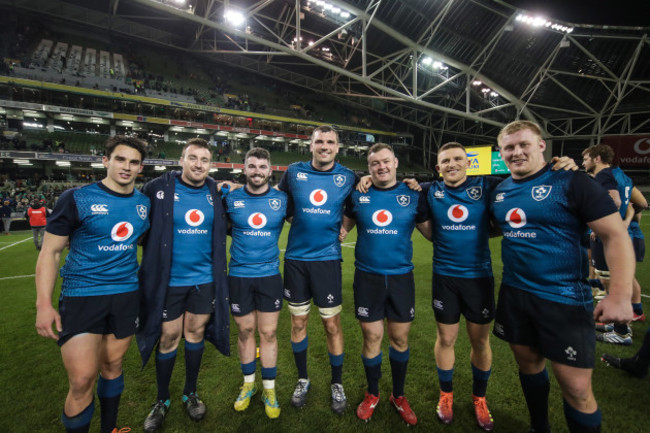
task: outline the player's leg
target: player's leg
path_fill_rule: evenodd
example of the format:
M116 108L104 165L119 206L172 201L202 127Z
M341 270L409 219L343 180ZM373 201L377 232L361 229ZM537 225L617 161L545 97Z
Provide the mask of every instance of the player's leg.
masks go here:
M546 432L550 431L550 427L548 417L548 398L550 390L550 382L547 370L545 366L545 358L538 352L532 348L524 345L509 344L519 368L519 376L522 389L527 405L529 411L532 429L536 432Z
M259 283L255 286L255 301L258 331L260 336L260 358L263 388L262 399L264 403L266 415L273 420L280 416L280 408L275 389L275 381L277 374L277 327L280 311L282 307L282 297L283 287L281 275L277 274L273 276L258 278Z
M434 353L437 373L439 381L440 393L436 409L436 415L441 422L448 424L453 421L453 378L455 359L454 346L458 336L461 311L461 299L458 286L461 279L433 273L432 279L432 306L436 320L437 332L434 348Z
M404 388L410 352L408 341L408 336L412 322L397 322L389 319L387 322L387 331L389 339L389 357L391 368L393 387L393 391L390 397L390 401L397 410L404 421L409 425L413 425L417 424L417 418L404 395Z
M102 340L100 375L98 382L97 391L101 406L101 433L110 433L117 425L117 417L120 399L124 386L124 379L122 369L123 359L130 345L133 336L135 332L139 309L139 291L108 296L110 303L110 314L107 327Z
M124 379L122 367L123 360L132 340L132 335L122 338L118 338L113 334L105 334L102 340L101 354L100 375L98 382L97 391L101 406L101 433L111 433L117 426L117 419L119 404L122 392L124 388Z
M65 342L61 347L61 354L64 366L68 374L69 388L62 415L62 420L67 432L81 433L88 432L94 409L93 389L96 381L100 363L100 359L102 335L98 334L85 333L76 335Z
M491 373L492 357L492 353L489 341L489 323L485 324L479 324L467 321L466 324L471 347L470 357L472 367L473 383L472 391L476 417L479 425L484 431L492 431L494 428L494 421L487 405L486 394L488 382Z
M384 331L383 319L369 322L359 320L363 337L363 343L361 355L367 381L367 389L364 399L357 408L357 414L358 418L367 421L371 418L378 403L380 394L379 389L379 381L381 377L382 354L381 347Z
M255 350L256 346L255 335L255 331L257 324L256 314L253 293L254 278L237 277L232 275L228 277L229 289L229 298L231 313L238 329L238 352L240 360L240 366L243 376L243 384L240 388L239 393L234 403L234 409L237 411L242 411L248 408L252 397L257 391L255 380L256 364L256 355Z
M307 368L307 354L308 344L307 327L311 305L311 293L309 283L309 272L307 262L285 259L284 278L284 297L288 303L288 308L291 315L291 344L298 375L298 380L291 401L293 406L302 407L305 403L310 384Z
M280 415L280 409L275 390L275 381L277 374L277 337L276 335L279 316L279 311L273 312L267 312L257 311L258 326L258 330L260 337L260 358L263 388L263 399L265 406L265 412L269 418L274 419Z
M184 350L185 357L186 377L182 399L187 412L192 420L199 421L205 416L206 410L205 405L197 395L197 381L204 350L204 337L205 329L211 314L214 310L215 300L215 286L211 283L196 285L191 288L187 296L184 316L183 333L185 341Z
M552 366L554 374L559 383L564 399L564 412L570 432L574 433L581 432L600 432L602 419L602 415L594 396L591 383L591 379L593 370L589 368L577 368L557 362L552 362Z
M322 322L326 333L328 352L331 370L331 411L341 415L347 406L347 400L342 383L342 376L344 353L343 331L341 326L340 315L342 308L342 287L341 264L339 260L310 262L310 283L314 300L314 304L318 306Z
M184 334L185 342L184 347L186 370L186 377L182 399L189 416L193 421L200 421L205 416L206 410L205 405L198 396L197 391L197 381L204 350L204 334L206 325L210 317L210 314L196 314L187 310L184 316Z
M650 326L644 336L643 342L640 348L634 356L627 358L619 358L615 356L607 354L603 354L601 359L608 364L621 369L636 377L642 378L646 377L650 368Z
M633 321L645 321L645 315L643 311L643 306L641 302L641 287L637 279L635 277L633 284L632 306L634 311ZM645 254L645 238L633 237L632 240L638 269L642 266L639 264L643 262Z

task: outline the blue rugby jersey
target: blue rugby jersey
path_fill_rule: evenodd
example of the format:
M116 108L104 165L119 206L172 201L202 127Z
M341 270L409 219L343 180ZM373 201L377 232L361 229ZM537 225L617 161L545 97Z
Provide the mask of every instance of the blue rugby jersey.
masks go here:
M384 275L397 275L406 273L413 269L412 258L413 253L411 236L416 224L421 223L429 219L429 213L424 193L411 190L401 182L388 189L382 189L372 186L365 194L354 190L348 200L349 206L346 206L346 216L356 220L357 230L357 241L355 249L355 267L365 272Z
M70 249L60 273L63 279L62 296L92 296L125 293L138 289L137 239L149 228L148 216L150 205L149 199L137 190L127 195L117 193L104 186L100 181L90 185L65 191L57 202L54 210L47 222L47 232L60 236L70 236Z
M232 226L232 238L230 253L229 275L239 277L265 277L279 274L279 255L278 240L282 230L288 207L287 196L284 192L270 188L267 192L258 195L248 192L247 188L243 187L231 192L224 197L223 203Z
M624 219L627 209L630 204L631 193L634 186L633 181L618 167L612 169L612 172L618 184L618 189L622 203L619 209L622 218ZM628 228L628 232L631 238L637 238L644 239L644 236L637 221L632 220Z
M489 202L492 191L503 179L489 176L470 177L462 184L456 187L447 186L442 180L433 182L428 190L427 199L432 215L433 249L433 272L442 275L464 278L475 278L492 276L492 270L489 246Z
M169 286L173 287L198 285L212 282L212 232L214 213L212 198L207 183L199 187L194 187L183 182L179 176L175 180L175 187L173 213L173 240L172 257Z
M320 261L341 259L340 245L338 238L340 227L342 220L344 202L358 181L358 177L352 171L336 162L332 170L324 171L315 170L310 162L298 162L290 165L284 174L278 186L280 190L286 192L292 202L292 207L289 211L289 215L293 217L289 234L285 258L294 260L307 261Z
M503 284L529 292L541 298L556 302L574 305L592 305L591 291L583 275L583 256L580 249L580 240L587 223L617 212L616 208L605 190L584 173L568 171L552 171L548 165L537 173L522 180L506 179L494 189L491 199L491 213L503 231L502 249L503 273Z

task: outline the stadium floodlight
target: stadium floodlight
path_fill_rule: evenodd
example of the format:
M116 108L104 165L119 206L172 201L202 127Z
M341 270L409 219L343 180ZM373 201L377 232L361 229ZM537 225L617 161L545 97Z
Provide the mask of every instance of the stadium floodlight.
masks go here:
M184 5L186 2L186 0L175 0L176 4L180 5Z
M350 13L346 11L342 11L341 13L340 11L340 16L345 19L350 18Z
M490 89L488 88L485 88L481 89L481 92L485 94L489 93L490 91Z
M500 95L497 92L493 91L491 91L490 94L491 97L497 97Z
M230 25L234 27L238 27L242 25L245 21L245 19L244 15L240 12L233 10L227 10L224 15L225 19Z
M433 59L432 59L429 57L424 57L422 60L422 64L425 65L429 65L433 63Z
M479 86L483 83L479 80L474 80L472 83L473 86Z

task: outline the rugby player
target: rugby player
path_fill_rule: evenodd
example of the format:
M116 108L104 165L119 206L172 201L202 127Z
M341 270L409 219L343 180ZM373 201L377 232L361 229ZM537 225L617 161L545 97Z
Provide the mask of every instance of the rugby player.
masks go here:
M331 370L331 409L338 414L343 413L347 405L347 400L342 383L342 370L344 355L343 335L340 322L340 312L342 307L341 251L338 238L345 200L359 179L355 174L335 161L339 149L338 134L332 127L324 125L314 129L310 141L311 161L292 163L281 178L278 188L287 194L293 205L289 213L292 218L285 258L284 279L284 294L291 316L291 343L298 374L298 380L291 399L292 406L300 408L305 405L310 383L307 368L307 354L308 344L307 327L312 297L319 311L326 334Z
M97 183L65 191L59 199L49 220L36 267L37 310L36 327L39 335L58 340L64 366L68 374L69 388L61 418L67 432L88 432L94 409L94 386L96 381L101 410L101 433L116 431L118 408L124 385L122 362L136 328L139 306L137 247L138 238L149 228L148 213L150 203L148 198L134 189L136 177L142 171L147 145L134 137L114 136L107 140L102 161L107 170L107 176ZM69 244L70 249L60 273L63 279L58 313L51 304L62 251Z
M355 265L354 288L355 312L363 333L362 359L368 384L364 399L357 408L357 416L362 420L369 421L380 399L379 382L381 375L382 354L381 345L384 333L384 318L390 342L389 354L393 383L393 392L389 399L407 425L416 425L417 418L404 394L404 387L409 356L408 334L415 314L415 287L413 273L411 236L415 226L427 239L431 240L431 223L424 193L413 191L396 179L397 159L390 145L378 142L368 150L368 166L372 183L367 193L354 191L348 200L340 237L341 241L356 223L358 235L355 250Z
M144 185L142 192L151 199L151 229L145 240L140 277L142 290L141 307L141 322L136 335L144 366L158 341L155 354L157 398L144 423L144 432L151 433L159 430L170 407L171 400L169 386L181 337L184 337L185 383L181 400L191 420L199 421L205 417L206 406L197 393L197 379L204 350L204 336L224 355L229 355L229 332L228 293L226 277L226 218L215 182L208 176L212 157L211 148L205 140L195 137L185 143L179 163L183 171L168 172ZM211 332L206 333L207 324Z
M223 202L228 216L232 239L230 250L229 278L230 308L239 332L238 349L244 381L234 405L235 411L243 411L248 408L251 398L258 390L255 382L256 364L256 328L260 336L259 352L263 390L263 400L266 415L272 419L279 417L280 409L275 390L275 381L277 369L277 345L276 330L283 297L283 286L279 268L279 254L278 241L286 217L287 197L285 193L269 187L268 183L272 173L270 154L266 149L254 148L246 153L244 167L246 186L229 193L224 197Z
M512 175L496 187L491 196L491 213L503 231L502 258L504 269L493 333L509 343L519 367L520 380L530 415L532 427L535 432L550 432L548 417L548 396L550 387L545 361L549 359L563 394L565 418L571 432L600 432L601 416L591 385L595 354L594 320L618 322L626 322L632 319L630 300L634 270L633 249L615 205L605 190L582 172L550 171L543 155L546 145L538 125L528 121L515 121L505 126L497 136L501 155ZM610 294L594 308L589 289L584 278L580 239L586 224L601 238L610 271Z

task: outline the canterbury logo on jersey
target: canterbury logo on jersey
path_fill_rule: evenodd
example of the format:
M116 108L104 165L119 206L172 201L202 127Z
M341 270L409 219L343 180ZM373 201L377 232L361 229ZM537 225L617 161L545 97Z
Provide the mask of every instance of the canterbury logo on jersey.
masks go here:
M296 176L296 179L302 181L306 181L308 180L308 176L307 173L299 172L298 172Z
M370 197L368 196L360 196L359 199L359 203L370 203Z
M92 204L90 207L91 211L93 215L106 214L108 214L108 205L104 204Z

